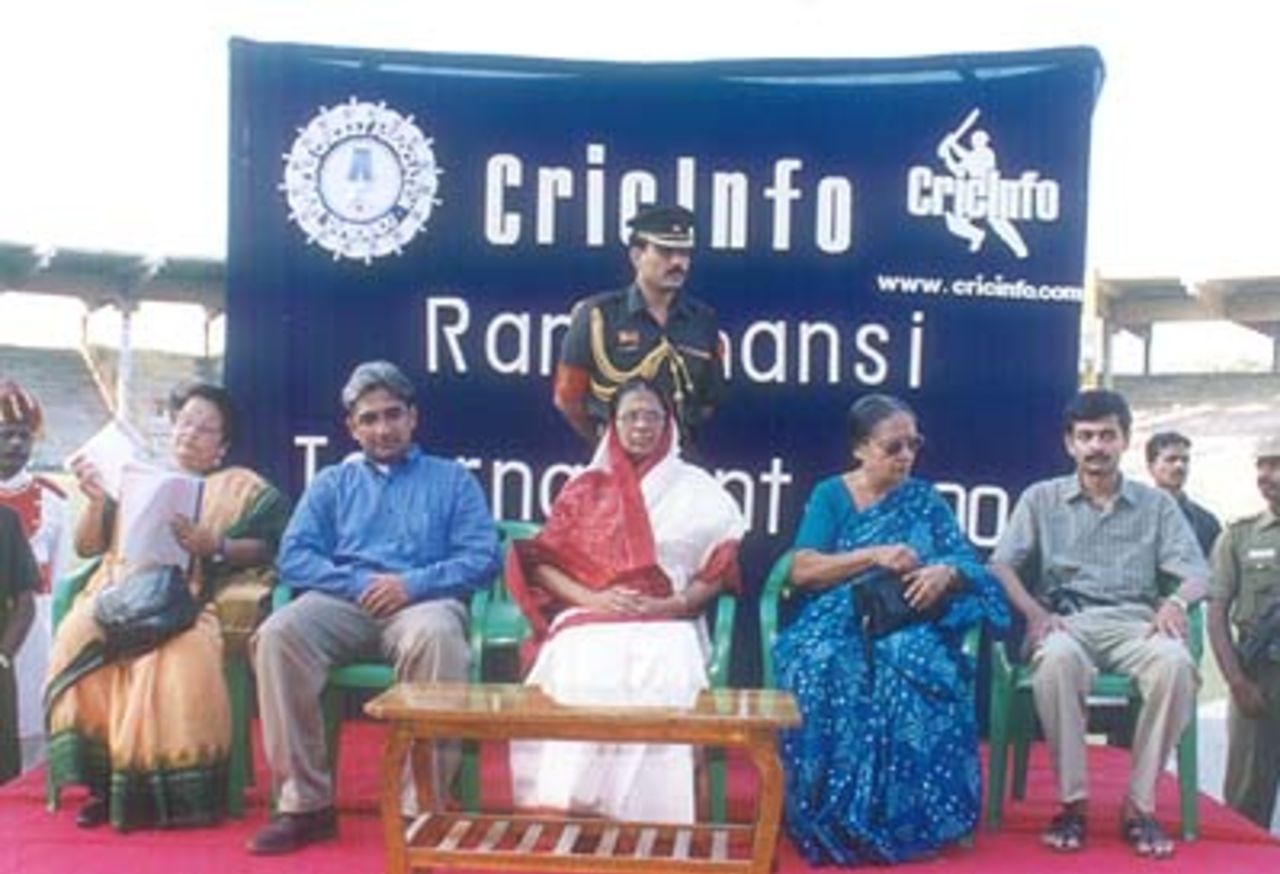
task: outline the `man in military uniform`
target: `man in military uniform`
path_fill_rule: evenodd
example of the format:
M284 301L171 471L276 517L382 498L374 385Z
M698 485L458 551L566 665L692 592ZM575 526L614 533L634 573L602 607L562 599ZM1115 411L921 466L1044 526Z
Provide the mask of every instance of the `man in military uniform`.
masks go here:
M1203 553L1208 557L1221 530L1220 522L1210 511L1189 498L1185 491L1185 487L1189 472L1191 440L1177 431L1165 431L1154 434L1146 443L1145 452L1149 471L1156 486L1173 496L1183 514L1191 525Z
M1230 689L1228 720L1228 759L1223 793L1228 804L1264 828L1271 826L1280 774L1280 559L1280 435L1270 435L1259 441L1256 452L1257 485L1268 509L1229 524L1217 542L1212 555L1213 572L1208 617L1208 633L1220 670ZM1236 625L1238 634L1233 642L1228 620Z
M695 443L699 428L709 419L719 398L723 376L717 317L713 309L682 291L690 268L694 215L681 207L653 207L638 213L630 223L629 256L635 271L634 283L623 289L596 294L576 303L563 344L555 382L554 403L577 433L593 446L607 418L608 402L620 384L635 376L654 381L672 400L685 447Z

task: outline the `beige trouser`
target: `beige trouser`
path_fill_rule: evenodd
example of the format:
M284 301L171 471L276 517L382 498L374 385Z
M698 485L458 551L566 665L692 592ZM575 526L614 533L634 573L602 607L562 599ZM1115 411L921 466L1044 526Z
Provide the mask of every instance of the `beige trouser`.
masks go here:
M1151 632L1152 610L1142 604L1115 607L1094 607L1063 617L1067 629L1047 635L1032 654L1032 681L1037 710L1046 736L1063 803L1084 800L1088 795L1086 754L1087 696L1097 671L1129 674L1141 693L1143 702L1134 731L1132 745L1133 762L1129 798L1141 812L1154 813L1156 780L1194 710L1199 673L1184 642Z
M1228 713L1228 755L1224 791L1225 799L1230 806L1264 828L1270 828L1280 780L1280 663L1266 662L1250 670L1249 675L1260 687L1266 700L1266 709L1259 718L1244 717L1232 699Z
M311 812L333 805L333 783L325 744L323 715L318 702L331 667L359 660L390 660L400 681L466 681L470 654L465 635L466 606L453 599L424 602L403 609L386 619L374 619L352 602L309 591L269 617L252 639L251 648L256 674L265 753L281 813ZM433 772L435 798L442 798L458 765L460 749L456 743L442 745ZM407 813L417 810L411 786L407 784L403 805Z

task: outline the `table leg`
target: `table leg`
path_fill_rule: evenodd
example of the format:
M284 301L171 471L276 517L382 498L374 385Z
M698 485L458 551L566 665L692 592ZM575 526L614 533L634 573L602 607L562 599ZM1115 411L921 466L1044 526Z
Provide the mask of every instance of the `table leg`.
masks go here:
M417 811L419 815L434 811L436 803L435 796L435 785L439 754L438 750L440 741L419 739L411 743L408 776L413 782Z
M412 743L412 732L406 723L396 723L388 738L382 760L382 788L380 805L384 831L384 841L386 849L386 869L389 874L408 874L409 869L404 828L401 819L401 796L407 755Z
M761 787L758 800L752 850L752 871L756 874L768 874L772 870L781 818L783 790L783 774L775 736L772 731L752 732L747 747L748 755L760 777Z

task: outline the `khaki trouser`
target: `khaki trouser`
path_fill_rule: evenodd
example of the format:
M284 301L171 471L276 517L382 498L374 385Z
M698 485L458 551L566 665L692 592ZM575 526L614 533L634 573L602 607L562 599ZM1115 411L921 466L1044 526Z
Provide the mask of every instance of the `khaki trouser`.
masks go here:
M465 636L466 606L452 599L424 602L404 608L386 619L374 619L353 603L317 592L307 592L270 616L253 637L251 647L256 673L265 752L281 813L311 812L333 805L333 784L325 742L323 716L319 702L330 668L353 661L390 660L400 681L466 681L470 653ZM455 742L441 746L433 772L435 798L442 798L458 765L460 748ZM403 805L409 813L417 810L411 786L407 782Z
M1058 781L1062 803L1084 800L1088 795L1086 755L1087 696L1098 670L1128 674L1141 693L1143 702L1133 734L1132 751L1133 760L1129 797L1140 812L1154 813L1156 780L1193 713L1199 680L1198 671L1184 642L1151 632L1152 610L1144 605L1094 607L1063 617L1067 629L1048 634L1032 654L1034 696Z
M1250 676L1260 687L1266 699L1266 710L1260 718L1249 718L1241 714L1232 699L1228 712L1228 755L1226 776L1224 782L1224 798L1230 806L1264 828L1270 829L1280 775L1280 663L1266 662L1250 670Z

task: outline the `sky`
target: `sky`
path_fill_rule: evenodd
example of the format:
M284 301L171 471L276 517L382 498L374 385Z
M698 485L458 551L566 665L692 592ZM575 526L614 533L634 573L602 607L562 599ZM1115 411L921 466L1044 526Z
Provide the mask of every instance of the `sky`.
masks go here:
M1108 72L1094 117L1087 266L1106 276L1161 275L1189 279L1280 274L1280 250L1275 241L1280 182L1274 159L1280 132L1274 94L1280 71L1266 4L1223 0L1212 3L970 0L966 2L819 0L647 0L642 4L587 0L431 2L427 0L233 0L154 3L131 0L102 3L47 0L7 4L0 31L0 103L6 123L0 130L0 241L169 255L225 256L229 38L456 52L615 60L691 60L742 57L885 57L1091 44L1101 52Z

